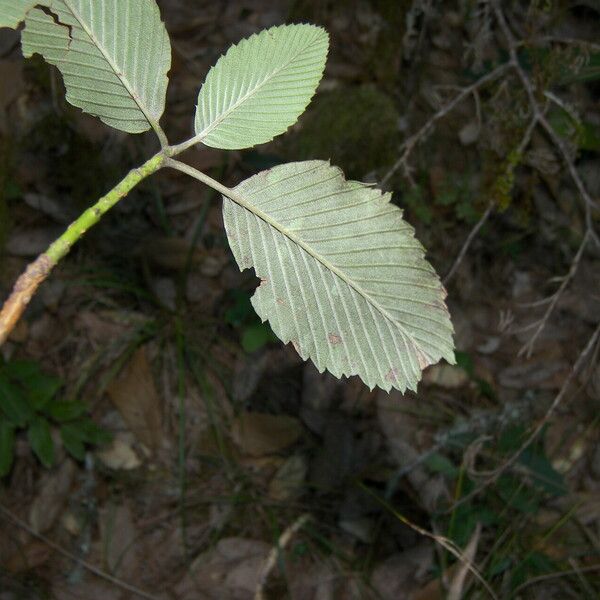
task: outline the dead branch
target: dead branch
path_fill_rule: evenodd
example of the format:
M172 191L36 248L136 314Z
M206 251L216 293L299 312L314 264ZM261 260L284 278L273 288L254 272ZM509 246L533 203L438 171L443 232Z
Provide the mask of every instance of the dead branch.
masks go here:
M7 299L0 312L0 346L5 342L14 327L22 315L36 291L41 284L47 277L52 269L53 265L49 258L46 254L41 254L36 260L29 265L24 273L18 278L8 299Z
M0 505L0 513L4 518L15 526L22 529L32 536L45 544L66 558L71 560L84 568L93 574L116 586L141 598L148 600L159 600L158 597L146 592L111 575L83 560L63 548L45 536L37 532L33 529L4 506Z
M535 342L545 327L557 304L576 272L584 252L592 241L600 247L600 239L594 228L593 221L593 209L598 209L598 203L593 200L585 186L564 141L556 132L546 118L545 111L537 100L535 86L518 61L517 50L518 44L511 31L502 10L500 2L494 0L494 7L495 16L507 44L510 59L508 63L517 75L527 95L532 113L533 122L542 128L552 143L557 149L583 202L586 226L586 230L584 236L567 274L564 278L557 292L548 299L549 305L542 319L527 328L535 328L535 332L529 341L521 350L519 354L525 353L530 356ZM549 97L552 101L557 102L557 97Z
M528 358L531 356L535 343L547 324L558 302L575 275L577 271L583 255L589 241L590 233L588 229L585 234L565 276L561 280L561 284L554 294L549 297L544 299L542 303L548 303L548 306L541 319L528 325L525 329L536 329L527 342L520 350L518 354L520 356L524 355Z
M600 337L600 323L598 325L579 355L576 361L551 404L532 432L513 455L501 465L492 471L478 471L476 475L485 477L484 481L468 494L464 496L453 505L451 510L455 510L456 507L470 500L481 492L488 486L496 482L501 475L514 465L525 450L534 442L557 409L563 400L572 382L582 369L588 357L592 352Z
M275 566L278 558L283 550L287 547L293 537L312 517L309 513L305 513L293 522L279 537L276 544L271 550L265 562L261 572L254 598L256 600L265 600L264 590L270 574Z
M492 212L494 207L494 203L490 203L487 208L469 234L452 266L442 281L445 287L455 274L458 268L462 262L473 241L485 223L486 223Z
M413 150L426 136L431 130L436 122L441 119L453 110L465 99L471 95L477 93L482 87L495 80L510 68L510 64L506 63L501 65L476 81L472 84L462 89L451 101L446 104L437 112L415 133L406 140L402 145L400 149L401 155L391 168L388 171L381 181L381 187L384 188L396 171L402 167L407 178L410 179L409 171L407 162Z

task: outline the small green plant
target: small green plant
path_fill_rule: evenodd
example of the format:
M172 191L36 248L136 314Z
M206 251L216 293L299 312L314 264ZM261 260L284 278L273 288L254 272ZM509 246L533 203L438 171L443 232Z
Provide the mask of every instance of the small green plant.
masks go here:
M545 451L543 435L537 443L522 450L522 443L527 437L527 429L521 425L510 424L500 431L497 439L483 444L481 450L481 460L490 460L495 467L501 465L515 453L521 450L514 468L499 474L495 485L487 488L478 496L472 495L478 484L472 465L460 464L469 448L479 436L474 433L453 435L449 442L454 451L449 455L435 452L427 457L425 465L431 473L442 474L453 483L455 492L454 507L450 512L443 511L437 519L440 530L460 547L465 547L479 523L494 532L484 577L491 582L500 577L513 593L523 582L529 578L555 571L557 567L544 552L543 540L549 533L546 527L536 522L536 518L549 500L555 500L567 495L568 487L563 477L553 466ZM518 527L518 536L513 533ZM442 570L448 565L441 564Z
M52 433L53 427L59 431L62 444L66 451L79 461L85 458L85 447L89 444L99 444L107 442L110 436L86 416L87 408L85 404L79 401L64 400L59 393L64 384L59 378L43 373L37 362L16 360L0 364L0 477L7 476L13 465L16 436L20 431L26 432L31 449L42 464L46 467L52 467L55 461L55 445Z
M324 70L329 39L324 29L308 24L281 25L261 32L231 47L209 72L199 92L192 138L171 146L159 122L164 110L171 56L169 38L154 0L0 0L0 25L15 28L23 21L22 46L26 58L38 53L62 73L69 103L127 133L139 133L152 129L160 141L160 150L84 213L22 275L0 315L0 343L4 340L36 289L77 240L140 181L164 167L172 167L208 185L223 195L223 213L226 232L234 256L241 269L253 268L261 281L251 301L262 322L268 320L275 335L286 343L291 342L303 359L311 358L321 372L327 369L337 377L357 375L370 387L415 389L424 368L444 358L454 363L452 326L445 301L445 290L400 209L390 202L391 196L359 182L347 181L341 171L322 159L288 163L261 172L231 189L174 157L200 143L213 148L237 150L268 142L294 124L313 96Z

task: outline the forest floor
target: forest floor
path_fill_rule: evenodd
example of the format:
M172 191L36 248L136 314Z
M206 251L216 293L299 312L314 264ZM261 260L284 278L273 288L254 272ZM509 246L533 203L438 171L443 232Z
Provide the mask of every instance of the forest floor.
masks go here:
M218 194L174 172L163 171L143 183L83 239L48 280L2 350L4 377L16 376L24 364L60 400L78 400L96 425L68 453L54 421L55 455L50 468L40 465L23 430L16 438L13 470L0 481L0 600L221 600L272 599L311 600L485 598L598 599L600 590L600 246L594 229L600 225L600 7L597 2L386 1L158 0L174 49L164 128L173 141L188 139L199 86L211 65L234 42L274 23L310 21L325 26L332 36L325 77L308 112L284 137L249 151L227 152L201 147L189 150L182 159L230 186L261 170L287 160L330 159L352 178L382 184L402 208L446 286L455 333L457 365L440 364L427 368L417 393L370 391L356 378L339 381L302 360L257 318L249 302L257 280L249 270L241 274L227 246ZM66 104L60 74L37 58L24 62L14 32L1 31L0 42L0 287L4 298L20 272L85 208L156 150L154 137L122 135Z

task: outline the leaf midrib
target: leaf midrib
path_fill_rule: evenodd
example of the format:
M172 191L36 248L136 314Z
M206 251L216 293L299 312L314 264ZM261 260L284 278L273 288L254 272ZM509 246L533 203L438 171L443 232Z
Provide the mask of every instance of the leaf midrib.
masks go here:
M379 303L373 299L369 293L351 279L341 270L288 229L266 213L255 206L234 189L223 187L223 193L236 203L267 223L300 247L316 260L336 275L350 287L358 293L372 306L387 319L397 326L400 331L404 335L410 340L411 344L427 357L431 358L427 352L421 347L410 333L406 330L405 326L396 319L384 308Z
M156 128L158 124L156 120L151 116L138 94L134 90L128 79L123 72L120 71L115 63L91 30L86 24L83 18L71 4L70 0L62 0L69 9L82 28L87 34L110 66L115 74L124 86L129 94L142 112L151 128Z

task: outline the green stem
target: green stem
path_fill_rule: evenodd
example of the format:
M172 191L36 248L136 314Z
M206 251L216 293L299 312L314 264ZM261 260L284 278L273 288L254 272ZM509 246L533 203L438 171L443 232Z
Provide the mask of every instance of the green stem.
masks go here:
M25 310L35 292L47 277L51 270L69 251L73 244L79 240L91 226L95 225L107 211L128 194L130 190L146 177L160 169L166 160L166 150L165 148L140 167L132 170L123 180L93 206L80 215L68 228L49 248L27 267L26 271L18 278L10 295L0 310L0 346L3 344Z
M109 192L79 216L57 240L53 242L45 253L53 265L59 262L69 251L73 244L79 240L89 228L97 223L105 213L124 197L138 184L144 179L161 168L165 159L164 153L160 152L146 162L141 167L131 170L127 176Z

